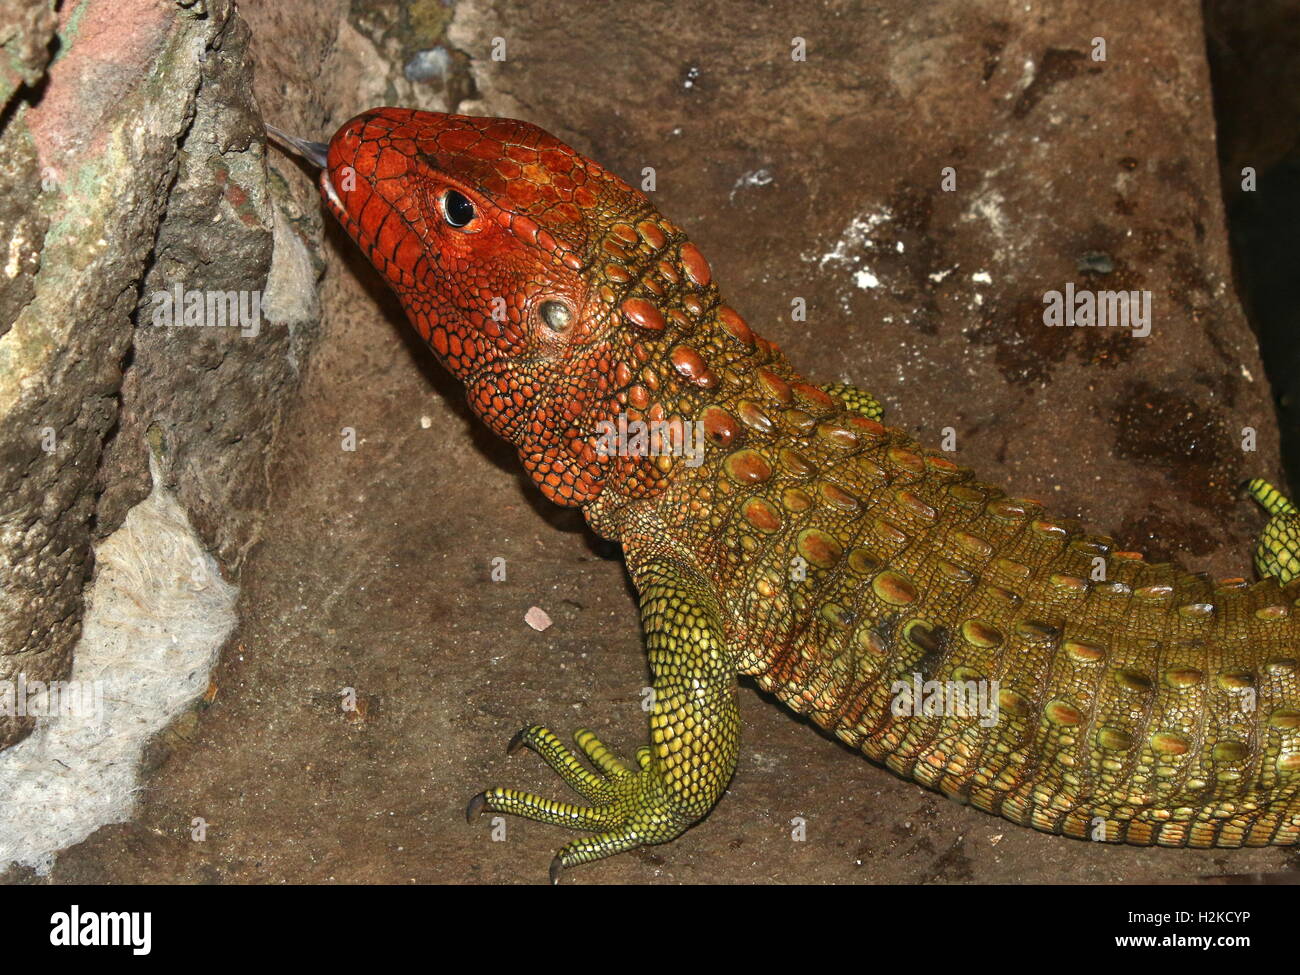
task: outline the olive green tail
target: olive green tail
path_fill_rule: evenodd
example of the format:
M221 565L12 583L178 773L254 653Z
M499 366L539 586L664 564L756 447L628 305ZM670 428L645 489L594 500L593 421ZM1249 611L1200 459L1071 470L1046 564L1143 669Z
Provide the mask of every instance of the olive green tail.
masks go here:
M1271 517L1259 536L1254 558L1256 568L1261 575L1276 578L1279 584L1285 585L1300 576L1300 511L1271 483L1259 478L1248 481L1245 486L1247 490Z

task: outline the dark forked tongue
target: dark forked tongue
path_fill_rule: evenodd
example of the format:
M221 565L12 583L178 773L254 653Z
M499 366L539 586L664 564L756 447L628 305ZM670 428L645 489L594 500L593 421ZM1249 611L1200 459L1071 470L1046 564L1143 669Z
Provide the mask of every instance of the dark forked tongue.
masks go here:
M324 143L307 141L291 135L266 122L265 127L267 132L275 142L287 151L302 158L318 168L324 169L326 162L328 145Z

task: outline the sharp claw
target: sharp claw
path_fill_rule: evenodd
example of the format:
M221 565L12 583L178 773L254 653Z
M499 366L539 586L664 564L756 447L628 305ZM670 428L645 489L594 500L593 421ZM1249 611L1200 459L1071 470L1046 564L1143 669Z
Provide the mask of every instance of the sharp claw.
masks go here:
M473 824L482 811L486 804L486 793L482 792L471 798L466 808L466 817L467 823Z
M549 877L551 885L558 885L560 881L562 873L564 869L564 865L560 857L556 856L552 861L549 868Z
M524 736L528 729L522 729L513 736L507 746L507 755L513 755L524 747Z

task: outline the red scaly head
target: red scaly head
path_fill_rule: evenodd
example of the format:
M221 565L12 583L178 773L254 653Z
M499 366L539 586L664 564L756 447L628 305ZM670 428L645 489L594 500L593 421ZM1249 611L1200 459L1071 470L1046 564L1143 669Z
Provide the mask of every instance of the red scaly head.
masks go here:
M499 435L516 445L527 469L550 499L578 506L595 499L609 482L630 497L655 494L669 465L646 457L604 456L597 446L605 422L621 416L680 423L718 379L694 350L671 344L719 313L735 313L719 308L706 261L635 189L542 130L522 121L378 108L346 122L330 142L321 187L326 204L400 297L411 321L444 364L466 384L470 405Z

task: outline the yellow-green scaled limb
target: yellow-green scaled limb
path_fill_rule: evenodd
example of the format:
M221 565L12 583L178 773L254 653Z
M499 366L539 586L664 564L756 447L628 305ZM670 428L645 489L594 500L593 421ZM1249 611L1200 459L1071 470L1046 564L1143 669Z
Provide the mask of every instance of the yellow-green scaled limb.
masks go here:
M570 842L557 853L550 872L554 882L562 869L641 846L671 841L706 814L721 795L735 768L739 736L739 721L735 701L735 663L728 654L715 602L704 579L688 567L652 560L633 572L641 603L643 628L654 683L650 722L650 745L639 749L633 765L616 758L592 732L580 728L573 739L596 771L589 769L551 730L536 725L518 733L509 750L527 747L535 751L563 782L589 802L577 805L507 788L493 788L472 799L468 812L471 820L483 809L595 833Z

